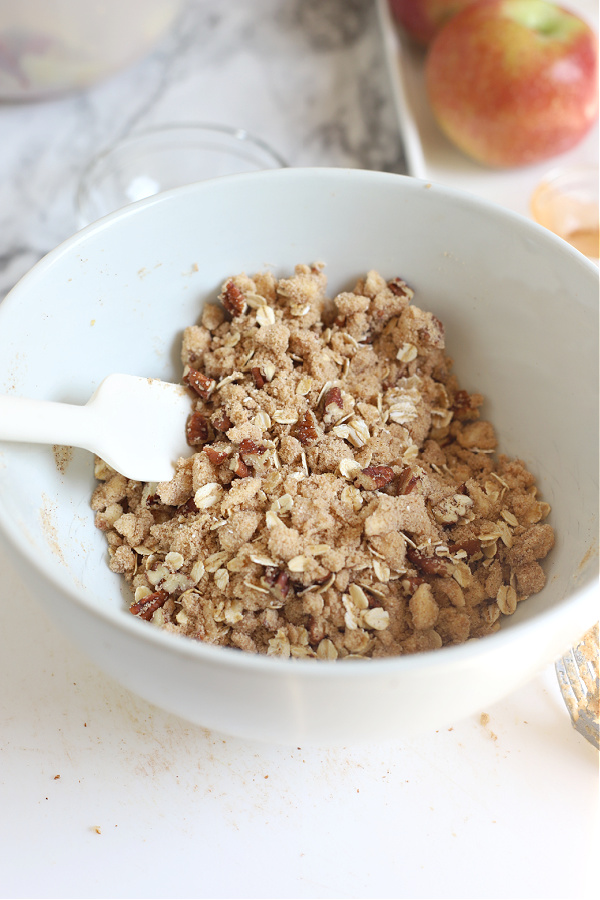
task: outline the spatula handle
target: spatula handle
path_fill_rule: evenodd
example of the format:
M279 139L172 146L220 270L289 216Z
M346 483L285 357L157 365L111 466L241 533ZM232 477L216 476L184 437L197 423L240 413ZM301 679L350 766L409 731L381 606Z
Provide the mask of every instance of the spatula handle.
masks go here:
M2 395L0 395L0 440L50 444L59 444L89 449L92 437L90 411L83 406Z

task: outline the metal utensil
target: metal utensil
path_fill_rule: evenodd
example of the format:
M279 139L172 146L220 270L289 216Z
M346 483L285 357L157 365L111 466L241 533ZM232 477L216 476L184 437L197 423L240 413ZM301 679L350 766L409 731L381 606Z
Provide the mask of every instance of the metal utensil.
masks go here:
M597 624L585 634L580 642L574 646L560 659L555 664L559 685L570 715L573 726L578 732L600 750L599 721L599 626Z

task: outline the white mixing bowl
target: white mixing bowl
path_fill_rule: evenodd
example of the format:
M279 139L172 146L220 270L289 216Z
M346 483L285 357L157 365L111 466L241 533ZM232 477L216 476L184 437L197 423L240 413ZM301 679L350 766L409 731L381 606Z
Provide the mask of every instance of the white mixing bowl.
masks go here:
M214 296L228 275L270 267L281 276L299 262L325 261L331 293L352 286L357 277L374 267L387 278L401 276L416 289L415 303L434 312L445 323L447 346L462 386L486 395L484 413L497 427L502 451L526 460L552 510L549 520L557 532L556 546L546 561L547 586L522 604L497 634L482 640L407 657L333 663L260 657L167 634L127 613L121 579L108 569L105 537L95 528L89 502L94 483L92 455L78 450L62 472L50 446L0 445L0 536L9 543L22 574L47 612L102 669L151 702L209 728L241 736L294 744L335 744L403 737L445 726L506 696L565 650L596 619L598 511L598 276L595 267L560 239L524 219L469 196L401 176L359 171L290 169L240 175L177 189L113 214L78 233L48 255L25 276L0 306L0 392L71 402L85 402L105 375L117 371L178 381L181 329L198 319L201 302ZM140 420L140 438L157 424Z

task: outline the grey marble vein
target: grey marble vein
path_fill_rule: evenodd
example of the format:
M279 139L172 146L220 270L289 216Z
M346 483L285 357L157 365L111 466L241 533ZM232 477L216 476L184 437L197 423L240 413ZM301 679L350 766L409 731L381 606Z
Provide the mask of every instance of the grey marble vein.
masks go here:
M202 0L190 0L176 25L147 58L84 92L36 103L0 104L0 297L43 255L77 229L74 200L79 177L92 156L124 136L153 125L174 122L211 122L243 128L275 147L293 166L343 166L405 172L401 142L384 64L378 23L373 0Z

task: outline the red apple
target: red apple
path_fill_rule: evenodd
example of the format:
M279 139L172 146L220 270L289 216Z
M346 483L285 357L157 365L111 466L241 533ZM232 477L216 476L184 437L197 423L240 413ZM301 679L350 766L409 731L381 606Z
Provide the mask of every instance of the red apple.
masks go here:
M393 14L409 36L417 43L424 47L426 47L440 28L444 24L463 7L475 1L473 0L389 0L390 7Z
M433 112L441 128L452 142L473 159L492 166L517 166L537 162L566 151L580 141L595 121L598 113L598 41L592 29L578 16L544 0L481 0L462 10L441 29L430 46L426 61L426 86Z

